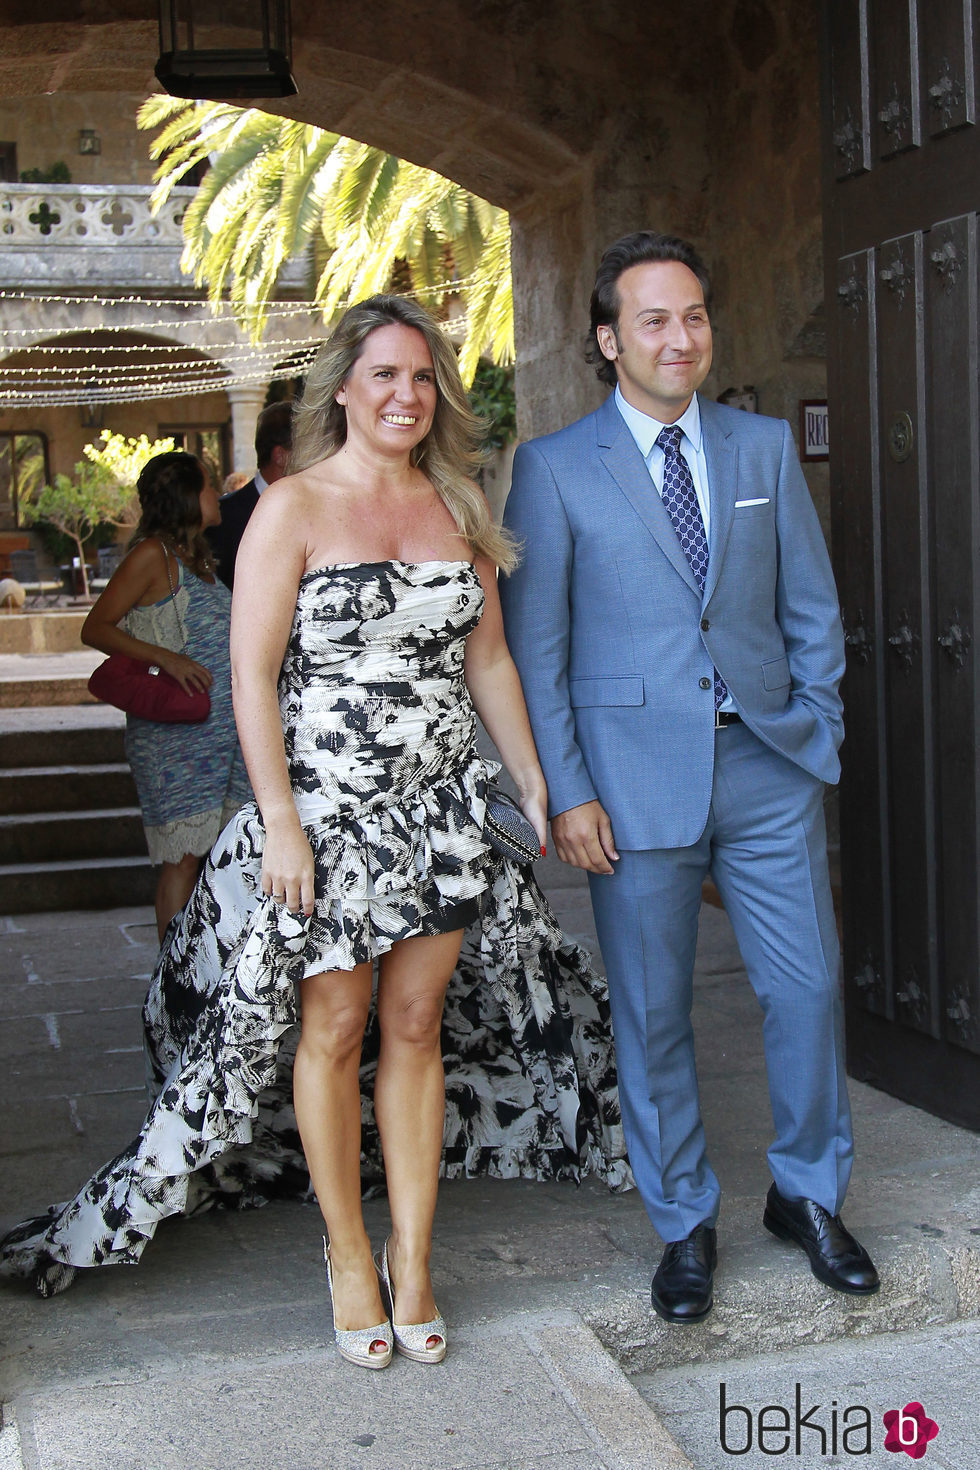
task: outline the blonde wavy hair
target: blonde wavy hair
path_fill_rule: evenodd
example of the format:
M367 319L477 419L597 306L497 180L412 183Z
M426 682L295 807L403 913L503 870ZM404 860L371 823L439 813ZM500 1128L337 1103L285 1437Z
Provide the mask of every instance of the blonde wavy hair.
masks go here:
M516 545L508 532L494 523L483 493L472 480L481 465L485 423L471 409L459 375L455 352L438 323L418 303L399 295L377 294L348 308L319 353L309 373L302 398L295 409L289 473L297 473L337 453L347 439L346 409L335 399L372 331L394 323L418 330L426 340L434 368L437 396L432 426L426 438L411 451L411 460L427 477L453 517L459 531L474 554L489 557L503 572L510 572L518 562Z

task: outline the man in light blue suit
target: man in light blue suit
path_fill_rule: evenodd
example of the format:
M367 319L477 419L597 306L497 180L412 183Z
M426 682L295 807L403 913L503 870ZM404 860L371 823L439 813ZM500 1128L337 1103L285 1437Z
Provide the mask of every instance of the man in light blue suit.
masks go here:
M588 358L615 391L593 415L518 449L504 520L524 547L521 566L500 585L508 640L517 662L548 787L553 841L561 859L588 871L599 940L608 976L627 1144L638 1188L666 1248L653 1280L652 1304L667 1321L700 1321L712 1307L720 1187L708 1161L698 1099L691 1023L692 979L702 882L710 872L724 901L761 1008L775 1135L768 1157L773 1180L762 1221L770 1231L803 1247L819 1280L857 1295L877 1290L878 1276L868 1255L839 1220L852 1162L852 1137L841 1048L838 945L827 865L822 791L839 777L843 635L827 551L786 422L733 410L697 396L712 359L708 276L692 246L670 237L640 231L614 243L602 256L592 301Z

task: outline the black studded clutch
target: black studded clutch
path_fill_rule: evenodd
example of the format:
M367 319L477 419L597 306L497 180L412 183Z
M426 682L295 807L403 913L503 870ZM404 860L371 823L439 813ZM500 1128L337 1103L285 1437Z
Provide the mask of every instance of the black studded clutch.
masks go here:
M532 824L509 795L496 785L492 783L488 792L484 824L484 836L488 844L500 855L520 864L529 864L540 858L541 854L539 838Z

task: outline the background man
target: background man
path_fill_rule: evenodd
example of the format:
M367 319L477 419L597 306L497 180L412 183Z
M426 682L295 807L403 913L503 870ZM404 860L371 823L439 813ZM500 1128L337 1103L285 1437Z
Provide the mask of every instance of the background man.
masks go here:
M615 242L602 257L592 300L588 358L615 391L600 409L560 432L520 447L504 519L525 547L521 567L500 585L508 639L520 672L549 791L553 841L560 858L588 871L599 939L609 981L625 1131L634 1174L651 1219L667 1246L651 1286L654 1308L669 1321L698 1321L711 1309L720 1187L707 1157L698 1099L691 1023L692 979L702 881L713 874L764 1013L764 1040L776 1135L768 1156L773 1180L763 1218L769 1231L800 1244L821 1281L852 1294L877 1290L875 1266L837 1217L851 1172L852 1139L840 1040L839 957L826 854L822 789L839 777L843 637L827 551L787 424L697 398L713 354L706 270L690 244L643 231Z
M262 491L285 474L291 445L292 401L281 401L268 406L259 413L256 425L255 446L257 473L246 485L220 499L221 523L207 533L217 562L218 576L232 590L238 550L245 528Z

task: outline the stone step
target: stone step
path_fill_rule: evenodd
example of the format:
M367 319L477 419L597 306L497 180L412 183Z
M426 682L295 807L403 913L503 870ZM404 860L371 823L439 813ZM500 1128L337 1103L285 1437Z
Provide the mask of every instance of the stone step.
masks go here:
M40 610L26 609L19 613L0 617L0 653L44 655L81 652L83 648L80 633L88 611L81 609Z
M147 857L127 856L90 861L84 860L0 865L0 913L14 914L79 909L99 909L152 903L156 885L156 877Z
M0 681L0 709L71 706L97 703L89 693L87 688L88 674L82 675L69 674L61 676L13 678Z
M146 856L146 843L139 810L136 806L111 809L38 813L28 812L0 817L0 864L42 863L63 860L88 860L106 857Z
M68 767L125 762L124 727L103 725L51 729L11 728L0 730L0 769L47 766Z
M0 912L40 912L79 908L91 909L152 902L157 878L149 863L135 789L124 754L124 716L107 706L90 704L56 708L0 708ZM57 656L30 660L34 667L57 668L62 662ZM15 656L0 656L0 676L8 674ZM77 664L88 655L65 656Z
M87 684L92 673L104 660L104 655L88 648L69 652L43 654L0 652L0 708L42 708L63 707L67 705L98 707L98 702L88 693Z
M135 786L127 763L95 763L84 766L32 766L0 771L0 811L6 815L69 810L79 811L134 806L137 802Z

